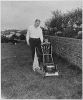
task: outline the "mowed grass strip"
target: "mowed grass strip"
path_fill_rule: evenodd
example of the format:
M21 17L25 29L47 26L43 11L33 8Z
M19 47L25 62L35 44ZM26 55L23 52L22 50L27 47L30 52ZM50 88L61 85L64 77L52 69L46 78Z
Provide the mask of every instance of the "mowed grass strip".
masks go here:
M75 70L69 67L69 63L64 61L60 59L55 56L54 62L58 64L58 69L60 74L62 74L62 77L48 77L44 78L40 75L36 73L32 70L32 61L30 47L29 45L28 47L26 43L19 43L15 45L13 45L10 43L2 43L1 46L1 59L2 57L1 66L1 92L2 98L11 99L81 99L82 93L82 73L77 70ZM72 68L72 65L71 66Z

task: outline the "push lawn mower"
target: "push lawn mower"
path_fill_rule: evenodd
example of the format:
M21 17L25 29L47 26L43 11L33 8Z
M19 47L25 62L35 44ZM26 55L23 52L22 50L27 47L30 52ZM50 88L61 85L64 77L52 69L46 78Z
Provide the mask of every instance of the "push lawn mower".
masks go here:
M46 43L44 43L41 45L42 51L43 55L42 53L43 57L43 63L41 69L41 71L38 63L38 61L37 57L35 58L34 59L36 64L34 65L33 63L33 68L34 66L33 70L34 68L36 72L43 75L44 76L58 76L59 74L58 75L57 65L54 64L52 54L52 46L50 42ZM36 53L35 51L35 55L36 57Z

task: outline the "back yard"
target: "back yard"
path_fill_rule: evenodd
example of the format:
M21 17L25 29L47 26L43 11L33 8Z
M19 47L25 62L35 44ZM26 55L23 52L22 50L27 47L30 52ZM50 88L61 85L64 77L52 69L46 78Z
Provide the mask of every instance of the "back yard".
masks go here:
M67 62L62 59L55 56L54 59L55 63L58 65L58 69L60 73L61 75L62 73L62 78L61 76L55 77L48 77L44 78L40 75L34 72L33 73L32 67L32 63L30 47L25 43L19 43L16 45L14 45L10 43L2 43L1 46L1 94L2 98L11 99L82 99L82 71L78 68L75 66L71 65Z

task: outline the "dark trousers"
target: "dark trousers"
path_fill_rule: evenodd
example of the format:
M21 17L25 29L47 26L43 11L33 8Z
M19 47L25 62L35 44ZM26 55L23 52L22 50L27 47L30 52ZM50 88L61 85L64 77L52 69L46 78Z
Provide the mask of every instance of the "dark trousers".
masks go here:
M35 49L36 47L37 55L39 59L38 60L40 65L40 62L44 61L43 60L42 51L41 47L41 43L40 38L30 38L29 41L31 47L32 57L32 58L34 62Z

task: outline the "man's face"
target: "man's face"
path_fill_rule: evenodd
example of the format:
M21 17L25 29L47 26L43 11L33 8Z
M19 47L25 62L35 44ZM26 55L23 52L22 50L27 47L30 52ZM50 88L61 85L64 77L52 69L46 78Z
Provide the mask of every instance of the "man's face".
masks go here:
M37 27L40 25L40 21L36 21L35 24L36 28Z

